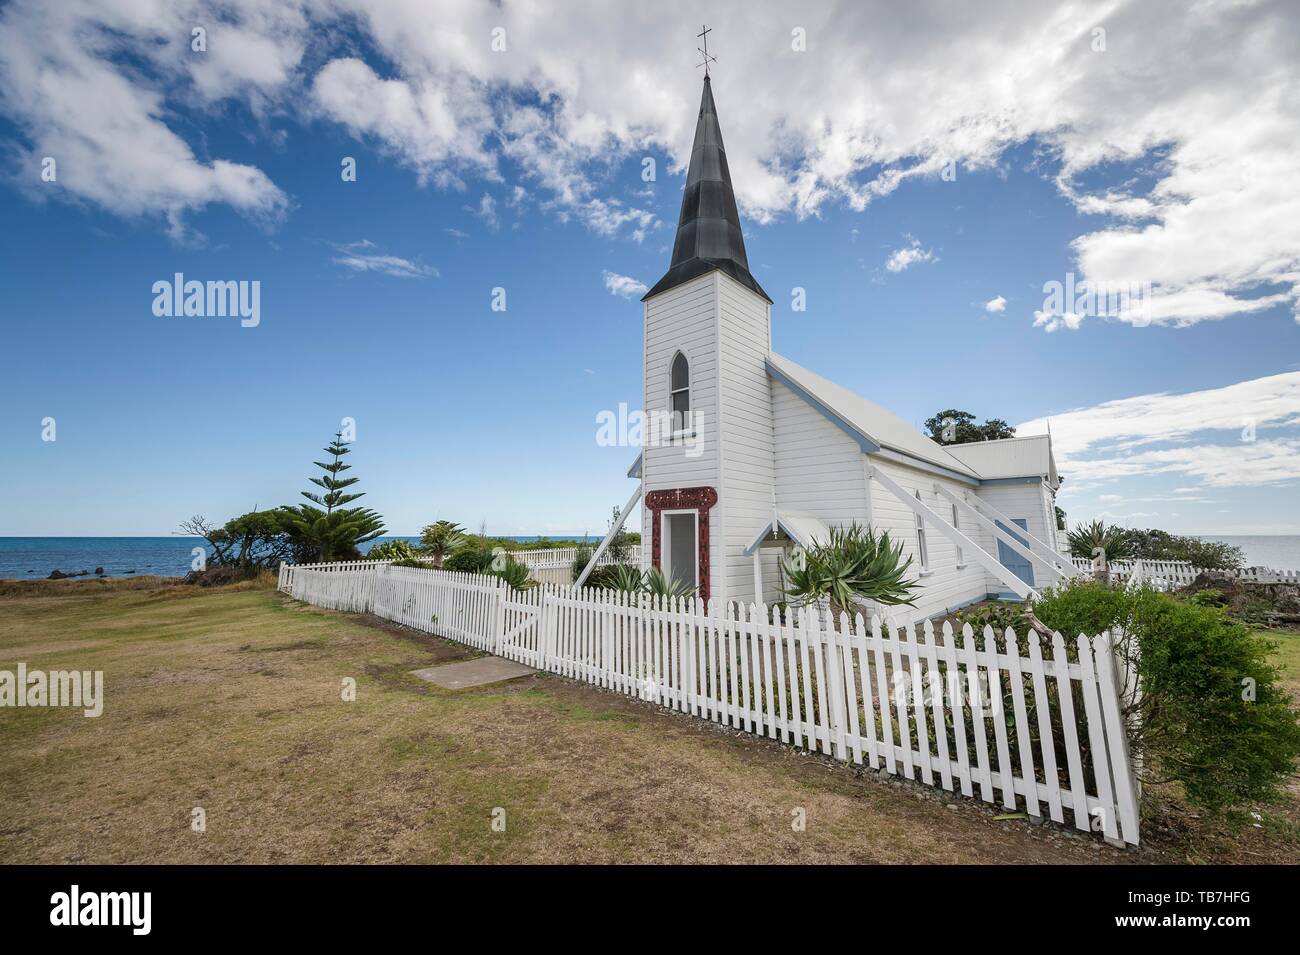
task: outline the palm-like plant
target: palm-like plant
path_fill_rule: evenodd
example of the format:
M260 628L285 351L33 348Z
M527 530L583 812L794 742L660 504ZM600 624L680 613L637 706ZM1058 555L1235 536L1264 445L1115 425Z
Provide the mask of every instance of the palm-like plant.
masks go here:
M610 589L623 593L633 594L642 592L644 588L644 575L639 567L626 564L621 564L613 566L610 578Z
M1111 561L1129 559L1134 551L1132 536L1127 529L1114 525L1107 525L1098 519L1086 525L1080 524L1067 534L1071 556L1094 560L1097 578L1108 579L1109 575L1108 566Z
M435 567L441 568L446 557L460 544L464 534L464 528L452 521L440 520L422 529L421 549L433 558Z
M531 579L529 569L526 565L511 558L507 558L499 563L495 562L489 573L500 578L514 591L518 592L530 589L536 586L537 582Z
M855 603L860 600L871 600L881 604L914 606L911 598L919 583L904 577L913 560L902 556L902 545L892 543L887 532L878 535L855 523L846 528L832 528L825 542L815 542L797 557L785 559L786 596L791 605L802 606L829 599L833 613L852 612Z
M643 591L653 596L674 599L693 596L697 589L693 584L679 578L668 579L658 567L652 567L644 574L641 586Z

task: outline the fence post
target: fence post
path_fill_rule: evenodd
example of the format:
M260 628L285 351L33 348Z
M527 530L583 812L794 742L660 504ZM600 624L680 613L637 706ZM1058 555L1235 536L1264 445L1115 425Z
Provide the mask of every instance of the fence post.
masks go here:
M506 609L506 598L507 586L504 580L496 578L494 591L496 596L496 607L494 625L493 651L496 655L501 656L504 644Z
M1124 724L1117 678L1114 645L1110 634L1105 632L1094 640L1097 681L1099 685L1104 732L1108 753L1094 755L1094 759L1106 759L1110 762L1123 841L1137 846L1139 839L1138 827L1139 813L1135 780L1135 769L1128 743L1127 728Z

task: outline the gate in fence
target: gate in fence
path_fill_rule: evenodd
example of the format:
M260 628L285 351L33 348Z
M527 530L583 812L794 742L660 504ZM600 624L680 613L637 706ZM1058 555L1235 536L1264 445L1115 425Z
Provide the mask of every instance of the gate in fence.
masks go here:
M784 613L761 606L705 606L698 600L668 600L547 584L516 593L498 578L368 563L346 570L313 566L282 566L279 589L306 602L333 609L368 612L542 669L741 730L932 785L1062 823L1134 845L1138 844L1138 799L1110 636L1041 639L1037 632L976 635L970 627L889 625L810 608Z

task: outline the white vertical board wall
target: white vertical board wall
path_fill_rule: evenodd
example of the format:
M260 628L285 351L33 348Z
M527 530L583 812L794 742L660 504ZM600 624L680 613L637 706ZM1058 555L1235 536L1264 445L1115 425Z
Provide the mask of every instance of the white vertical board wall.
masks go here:
M644 492L684 487L719 486L718 423L718 323L717 286L719 273L715 272L686 283L654 297L644 304L645 326L643 406L649 419L669 411L670 368L673 357L680 349L690 365L690 404L697 430L697 443L692 451L682 443L647 446L643 449L642 476ZM652 513L642 500L642 538L647 559L653 542ZM721 555L721 542L716 534L711 538L710 561L716 567Z
M916 608L900 608L897 615L906 619L940 614L965 605L1004 588L989 589L986 570L964 554L965 567L957 568L956 545L932 528L927 531L926 542L929 558L928 574L919 578L924 590L918 599ZM908 575L915 576L921 571L916 539L916 514L879 482L872 482L872 502L873 526L877 532L888 531L891 539L904 544L904 554L914 559ZM868 460L911 494L920 493L920 500L946 522L950 522L951 510L948 501L935 492L934 485L938 483L959 495L970 486L948 478L869 455ZM960 531L984 550L996 556L996 549L987 532L970 521L961 523Z
M769 303L758 295L722 273L717 273L720 336L721 458L719 504L714 509L721 517L717 545L724 555L715 566L713 595L721 600L755 601L753 578L752 558L743 553L761 527L770 521L773 503L774 457L772 408L766 364L770 340Z
M975 490L974 495L980 499L988 501L991 505L1010 517L1027 519L1029 533L1046 542L1054 540L1051 529L1046 525L1044 496L1047 492L1041 481L1029 483L986 485ZM1053 582L1046 579L1040 567L1035 567L1035 587L1039 588ZM1006 588L989 574L987 580L991 592L1003 592ZM987 549L997 557L997 550L995 542Z

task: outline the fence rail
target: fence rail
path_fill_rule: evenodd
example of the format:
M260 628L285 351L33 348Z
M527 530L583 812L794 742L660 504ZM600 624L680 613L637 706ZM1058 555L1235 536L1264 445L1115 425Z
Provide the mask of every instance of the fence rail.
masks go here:
M368 612L537 667L738 729L974 797L1062 823L1136 845L1139 839L1137 792L1128 749L1110 636L1041 639L985 629L980 640L969 626L893 626L809 607L784 614L774 608L713 604L550 585L515 592L497 578L364 562L358 567L282 565L279 588L296 598L329 609Z
M1274 569L1265 567L1238 568L1231 570L1215 570L1196 567L1189 562L1144 560L1113 561L1108 564L1111 577L1122 581L1136 574L1141 578L1175 587L1188 585L1203 573L1226 574L1242 582L1269 583L1300 583L1300 571ZM1091 570L1093 566L1091 559L1074 557L1072 561L1075 567L1084 570Z
M523 550L508 552L510 557L534 569L569 568L576 559L580 548L576 547ZM640 545L632 545L624 556L627 563L640 566L642 554ZM597 566L601 566L624 562L619 560L617 555L607 551L597 562Z

